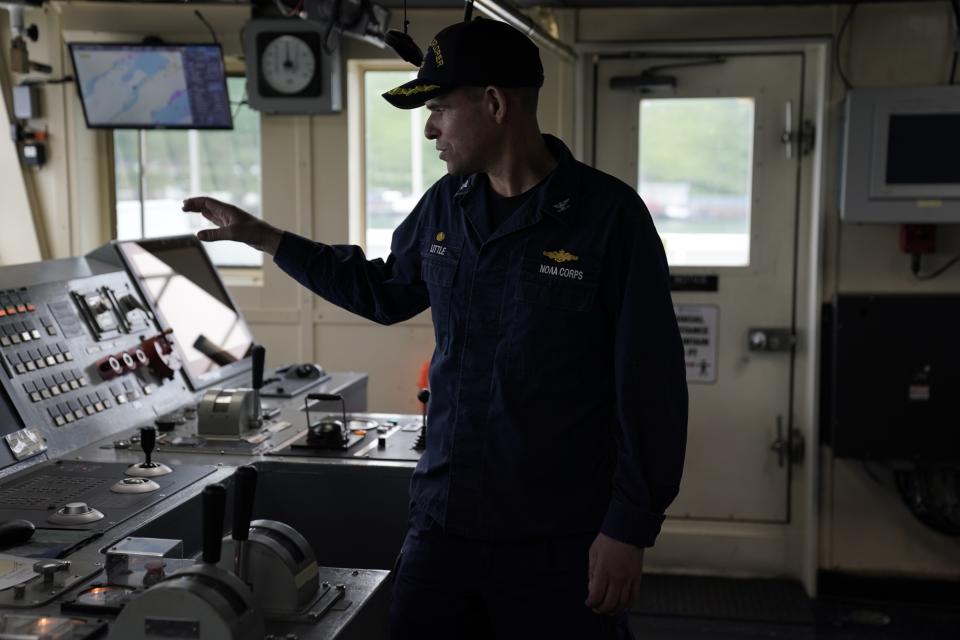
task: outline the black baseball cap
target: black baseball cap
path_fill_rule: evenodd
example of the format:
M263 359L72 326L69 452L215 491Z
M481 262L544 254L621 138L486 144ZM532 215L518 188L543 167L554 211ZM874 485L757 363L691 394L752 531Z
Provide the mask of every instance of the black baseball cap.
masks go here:
M416 78L383 94L384 98L394 106L405 109L420 107L429 100L458 87L469 86L495 86L503 88L538 87L543 85L543 70L538 48L526 35L503 22L476 17L473 21L457 23L441 30L429 44Z

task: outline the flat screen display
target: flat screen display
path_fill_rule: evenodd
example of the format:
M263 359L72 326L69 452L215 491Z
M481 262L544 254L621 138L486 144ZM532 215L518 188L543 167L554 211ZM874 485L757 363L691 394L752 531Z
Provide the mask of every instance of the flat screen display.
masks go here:
M242 316L237 310L200 242L194 235L167 238L120 242L118 246L126 264L137 280L142 292L157 315L163 328L172 328L174 343L178 346L186 374L195 389L204 388L251 367L249 354L254 343L253 337Z
M69 45L74 65L76 81L87 123L89 128L131 128L232 129L232 118L220 45L180 45L96 44L73 43Z
M957 155L960 148L960 113L932 114L892 114L889 119L887 150L887 184L960 184L960 162Z

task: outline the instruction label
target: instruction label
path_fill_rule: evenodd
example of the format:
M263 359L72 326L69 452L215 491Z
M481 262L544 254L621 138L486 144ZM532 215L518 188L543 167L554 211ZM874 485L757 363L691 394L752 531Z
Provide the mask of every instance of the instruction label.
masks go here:
M714 305L674 305L685 354L687 383L711 384L717 382L717 351L718 307Z

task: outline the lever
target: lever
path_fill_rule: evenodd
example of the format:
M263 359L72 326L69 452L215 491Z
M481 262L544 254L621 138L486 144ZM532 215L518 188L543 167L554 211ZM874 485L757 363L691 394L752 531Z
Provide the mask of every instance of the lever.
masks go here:
M142 427L140 430L140 443L145 455L145 461L141 466L144 468L152 468L155 466L152 460L152 452L154 451L156 443L156 430L152 427Z
M421 450L425 449L426 445L427 421L427 408L431 393L428 388L423 388L418 392L417 397L418 401L422 404L422 422L420 431L414 444L414 449Z
M422 404L422 425L425 430L427 421L427 407L430 397L430 389L424 388L418 392L417 397L418 401Z
M265 359L265 348L261 345L255 345L252 349L252 383L254 399L252 421L258 427L262 425L262 411L260 397L260 391L263 385L263 379Z
M235 491L232 537L235 542L235 572L238 577L246 582L245 576L247 547L251 518L257 480L257 470L252 466L246 465L237 469L234 475Z
M221 554L221 538L223 531L223 526L226 497L226 488L219 483L205 486L202 493L202 539L203 545L202 558L204 563L215 565L219 562Z

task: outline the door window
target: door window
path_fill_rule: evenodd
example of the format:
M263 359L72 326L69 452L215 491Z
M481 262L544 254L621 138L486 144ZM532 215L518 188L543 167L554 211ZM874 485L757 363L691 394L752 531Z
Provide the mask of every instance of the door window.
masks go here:
M754 101L751 97L643 99L639 105L638 190L649 209L665 247L669 264L674 267L701 266L745 267L750 265L750 236L754 134Z

